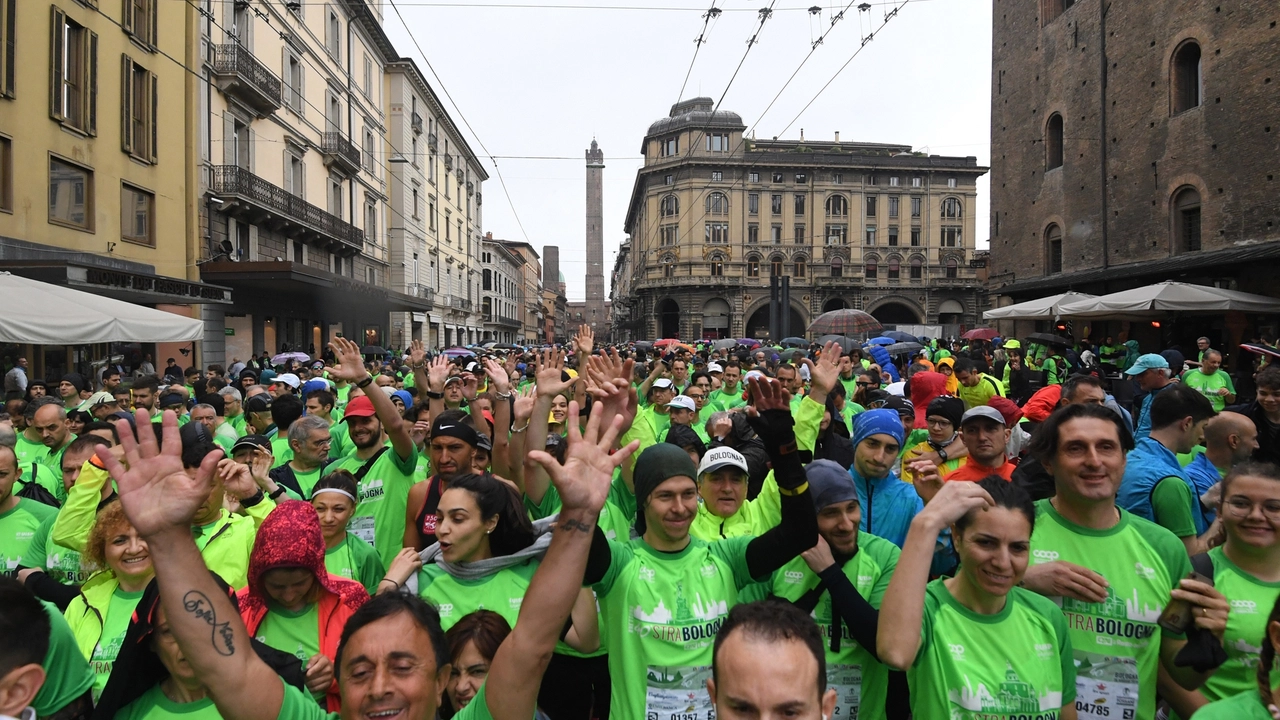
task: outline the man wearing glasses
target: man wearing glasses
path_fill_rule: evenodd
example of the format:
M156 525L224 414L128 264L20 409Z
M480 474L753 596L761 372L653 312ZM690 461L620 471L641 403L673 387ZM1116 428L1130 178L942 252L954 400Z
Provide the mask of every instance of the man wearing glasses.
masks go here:
M705 420L700 415L707 402L710 391L710 380L707 376L699 377L695 376L695 380L684 393L684 398L692 400L695 406L694 412L689 416L688 421L680 423L689 425L704 443L710 443L710 437L705 428ZM672 422L676 422L676 414L672 413Z

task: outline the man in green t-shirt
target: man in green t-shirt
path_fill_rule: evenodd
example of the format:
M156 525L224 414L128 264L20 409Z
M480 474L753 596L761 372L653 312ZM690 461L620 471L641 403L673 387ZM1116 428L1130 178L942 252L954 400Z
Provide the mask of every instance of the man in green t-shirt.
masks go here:
M34 425L48 451L46 455L41 461L42 467L36 481L49 490L60 500L65 499L65 489L62 482L61 455L76 437L70 431L70 426L64 409L55 405L48 405L38 408L34 418Z
M124 442L129 469L113 459L106 460L120 488L122 506L137 532L148 542L169 630L226 720L329 720L388 715L403 720L434 720L451 659L436 611L418 597L389 592L372 599L348 619L334 660L342 705L340 714L327 715L308 695L277 680L274 673L249 648L250 638L234 606L210 575L192 539L189 524L211 484L217 454L210 454L193 479L183 472L172 433L161 451L152 438L138 445L130 438ZM486 684L454 717L458 720L526 720L533 716L541 678L578 594L599 513L607 495L612 472L634 452L634 443L611 455L620 424L616 419L602 433L600 414L593 413L584 434L577 431L578 415L575 403L570 408L569 446L563 466L542 452L535 458L551 475L564 504L542 564L533 577L515 625L491 660ZM347 371L345 347L336 351Z
M1185 635L1162 628L1156 621L1172 599L1189 601L1195 626L1213 633L1221 642L1230 609L1227 599L1210 585L1186 579L1192 567L1183 544L1172 533L1117 506L1116 497L1125 470L1125 453L1133 447L1133 440L1118 414L1103 406L1073 403L1057 410L1039 427L1030 450L1054 477L1056 496L1037 502L1037 515L1024 586L1059 602L1066 617L1077 666L1077 713L1082 720L1111 720L1120 717L1148 720L1155 718L1158 668L1185 689L1197 689L1213 671L1199 672L1174 660L1187 643Z
M0 645L0 688L5 689L0 695L0 718L27 718L36 716L33 706L36 697L46 680L46 671L42 666L50 646L51 621L42 604L15 580L0 577L0 636L5 639Z
M306 415L293 422L288 431L287 440L292 456L287 462L275 465L271 471L271 478L277 483L286 487L296 499L309 500L313 488L321 476L324 464L328 462L331 439L331 431L328 415Z
M239 437L250 433L246 428L246 420L242 403L242 396L240 390L232 386L227 386L217 392L223 399L224 408L223 415L225 422L230 425L237 433Z
M1202 361L1198 370L1185 373L1182 379L1183 384L1199 392L1207 397L1216 412L1222 412L1226 406L1235 402L1236 392L1230 375L1221 369L1222 355L1218 350L1208 349L1201 353Z
M725 366L721 381L721 386L718 390L711 393L708 404L716 409L726 411L745 406L747 402L742 398L743 390L740 381L742 376L741 369L736 360L730 360Z
M46 518L58 514L55 508L14 494L15 485L21 474L13 449L0 445L0 575L15 575L23 556L29 552L29 548L37 530Z
M979 370L974 361L968 358L961 357L955 363L954 372L959 384L956 395L964 401L966 410L987 405L992 397L1004 397L1002 384L999 380Z

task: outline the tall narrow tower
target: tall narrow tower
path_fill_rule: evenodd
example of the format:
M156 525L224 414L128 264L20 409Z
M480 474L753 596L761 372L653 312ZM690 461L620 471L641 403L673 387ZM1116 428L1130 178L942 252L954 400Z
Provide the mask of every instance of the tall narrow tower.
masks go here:
M586 273L585 277L586 293L586 311L583 319L591 325L597 336L602 338L609 328L609 320L605 312L605 301L603 255L603 208L602 185L604 162L604 155L593 138L590 149L586 151Z

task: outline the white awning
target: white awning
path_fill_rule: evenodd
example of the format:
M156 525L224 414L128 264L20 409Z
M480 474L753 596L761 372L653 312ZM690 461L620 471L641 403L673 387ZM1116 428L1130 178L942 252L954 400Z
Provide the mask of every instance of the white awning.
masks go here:
M202 321L61 286L42 282L3 272L0 276L0 295L6 298L9 311L0 314L0 342L25 343L44 345L75 345L109 342L187 342L201 339L205 328Z
M985 311L983 315L984 320L1005 319L1044 319L1051 320L1062 314L1059 309L1065 304L1089 300L1096 296L1082 293L1067 292L1060 294Z
M1280 299L1214 287L1168 281L1062 305L1060 314L1067 316L1100 318L1105 317L1164 317L1173 313L1214 314L1232 310L1257 313L1280 313Z

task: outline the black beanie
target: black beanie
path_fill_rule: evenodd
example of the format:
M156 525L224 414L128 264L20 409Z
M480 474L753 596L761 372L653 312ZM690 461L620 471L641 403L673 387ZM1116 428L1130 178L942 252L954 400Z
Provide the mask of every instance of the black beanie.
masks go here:
M953 428L958 431L960 426L965 407L961 399L949 396L940 396L932 400L926 408L926 417L934 415L944 417L951 421Z
M697 469L686 450L678 446L667 443L658 443L647 448L641 453L636 461L633 477L637 508L635 524L636 535L643 536L646 530L644 508L648 497L661 483L673 477L685 476L696 482Z

